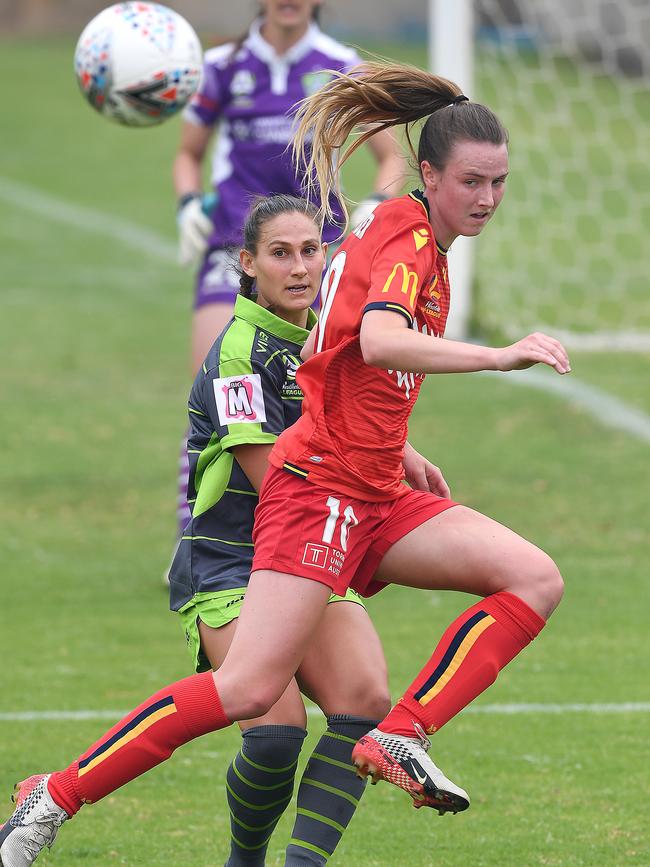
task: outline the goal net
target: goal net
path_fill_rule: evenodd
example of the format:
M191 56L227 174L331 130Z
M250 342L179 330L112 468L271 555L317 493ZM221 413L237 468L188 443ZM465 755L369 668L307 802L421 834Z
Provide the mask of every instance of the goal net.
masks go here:
M492 225L476 245L471 313L474 329L514 338L534 329L546 330L578 348L650 350L650 0L475 0L473 10L474 47L473 98L492 106L510 131L510 173L504 202Z

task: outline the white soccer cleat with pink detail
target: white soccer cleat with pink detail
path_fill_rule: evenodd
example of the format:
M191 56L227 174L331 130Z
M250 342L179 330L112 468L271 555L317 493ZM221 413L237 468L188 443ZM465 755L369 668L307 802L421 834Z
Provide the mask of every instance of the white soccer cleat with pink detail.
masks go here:
M359 740L352 752L352 759L360 777L371 777L373 785L383 779L406 791L413 799L413 807L431 806L442 815L447 812L456 813L467 809L471 803L466 792L448 779L427 754L431 745L420 725L414 724L416 737L412 738L383 732L375 728Z
M52 846L61 825L70 816L55 803L49 793L47 786L48 775L35 775L17 784L14 791L13 799L16 805L14 813L0 829L0 867L30 867L36 859L43 848Z

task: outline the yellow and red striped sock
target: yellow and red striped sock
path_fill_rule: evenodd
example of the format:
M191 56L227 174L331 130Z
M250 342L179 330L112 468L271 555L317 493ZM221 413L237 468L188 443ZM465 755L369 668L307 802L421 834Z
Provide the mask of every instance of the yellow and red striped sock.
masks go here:
M499 592L488 597L468 609L448 627L430 659L410 687L379 726L381 731L414 737L413 721L418 721L429 734L436 731L494 682L499 672L526 646L531 642L545 625L545 621L519 597L507 592Z
M231 723L224 714L211 671L191 676L168 686L153 695L114 726L65 770L52 774L48 782L48 788L53 799L72 817L83 804L97 801L167 759L177 747L201 735L227 726Z

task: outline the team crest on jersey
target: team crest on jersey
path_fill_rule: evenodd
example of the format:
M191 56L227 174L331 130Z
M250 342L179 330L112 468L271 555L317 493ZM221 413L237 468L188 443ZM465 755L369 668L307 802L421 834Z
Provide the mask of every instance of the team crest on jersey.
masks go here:
M295 380L297 370L299 366L299 361L296 357L289 353L283 353L283 360L286 367L286 375L288 380Z
M218 415L222 425L226 426L233 423L261 423L266 421L263 395L260 374L250 374L242 376L234 376L212 380Z
M286 368L286 377L282 387L282 397L288 399L301 400L303 396L300 387L296 381L296 372L300 363L297 358L289 353L283 353L282 357Z
M313 72L307 73L301 77L301 82L303 90L306 96L310 96L318 90L332 78L331 74L325 70L319 70Z
M438 275L435 275L427 290L429 297L426 301L424 306L426 311L428 312L436 318L439 318L441 314L440 300L441 294L436 288L438 281Z
M236 99L248 96L255 90L256 79L253 73L248 70L243 69L237 71L231 80L230 89L232 96Z

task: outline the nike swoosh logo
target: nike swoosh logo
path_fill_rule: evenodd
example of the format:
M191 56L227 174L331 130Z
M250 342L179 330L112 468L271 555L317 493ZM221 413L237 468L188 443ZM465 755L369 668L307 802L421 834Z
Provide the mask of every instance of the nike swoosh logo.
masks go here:
M413 763L411 765L414 777L415 777L420 784L425 784L427 780L427 777L425 773L425 775L421 777L415 767Z

